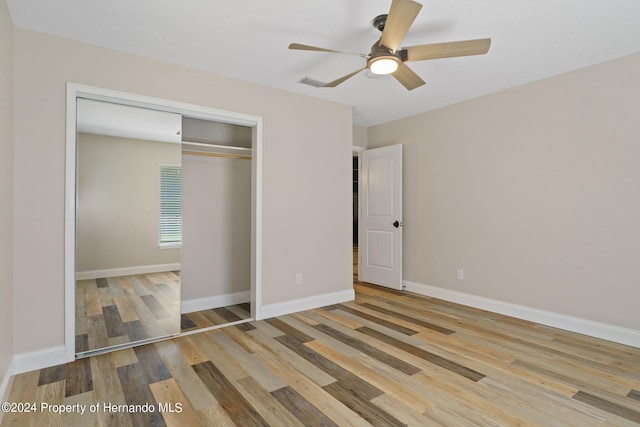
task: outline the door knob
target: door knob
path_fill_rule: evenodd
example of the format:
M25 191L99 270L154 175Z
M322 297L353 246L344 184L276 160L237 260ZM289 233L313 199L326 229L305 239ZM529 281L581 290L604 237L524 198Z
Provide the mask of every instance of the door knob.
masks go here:
M402 223L398 223L400 222L396 220L392 225L396 228L398 228L401 224Z

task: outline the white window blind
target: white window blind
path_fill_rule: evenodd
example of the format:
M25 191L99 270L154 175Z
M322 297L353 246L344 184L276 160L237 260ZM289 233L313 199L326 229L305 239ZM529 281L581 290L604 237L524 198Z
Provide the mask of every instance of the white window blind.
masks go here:
M160 172L161 177L160 184L161 213L160 234L160 244L177 244L181 243L182 212L182 196L181 192L182 188L181 183L182 171L180 166L168 166L160 165Z

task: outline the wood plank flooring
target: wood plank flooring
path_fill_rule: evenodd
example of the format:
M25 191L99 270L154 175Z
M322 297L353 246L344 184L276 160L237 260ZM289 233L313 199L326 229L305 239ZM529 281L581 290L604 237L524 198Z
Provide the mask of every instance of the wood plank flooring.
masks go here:
M83 280L76 282L76 353L80 353L152 338L160 337L212 327L250 318L250 304L246 303L189 313L180 314L180 280L178 271Z
M214 326L218 326L251 318L251 314L250 303L245 303L205 310L189 313L183 313L181 316L181 332L187 332L195 330L208 328Z
M176 334L180 332L180 285L179 272L164 272L146 274L76 281L76 354L107 347L124 344L146 339Z
M367 426L478 426L640 426L640 349L613 343L406 292L388 290L356 282L356 301L260 321L255 321L101 355L15 376L8 401L74 405L102 405L94 412L56 414L47 410L33 413L6 413L1 426L81 425L126 426ZM153 411L142 411L146 403Z

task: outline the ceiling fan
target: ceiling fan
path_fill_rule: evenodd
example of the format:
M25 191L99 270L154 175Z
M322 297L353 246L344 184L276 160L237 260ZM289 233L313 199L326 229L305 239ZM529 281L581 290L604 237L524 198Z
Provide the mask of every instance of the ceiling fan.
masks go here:
M426 83L404 63L423 60L484 54L488 52L491 42L490 38L420 45L398 48L422 7L421 3L411 0L393 0L388 14L378 15L372 22L373 26L382 32L381 38L373 44L369 54L355 54L367 59L366 66L326 84L320 87L334 87L368 68L373 74L390 74L408 90L412 90ZM289 49L298 50L339 53L346 54L340 51L295 43L290 43Z

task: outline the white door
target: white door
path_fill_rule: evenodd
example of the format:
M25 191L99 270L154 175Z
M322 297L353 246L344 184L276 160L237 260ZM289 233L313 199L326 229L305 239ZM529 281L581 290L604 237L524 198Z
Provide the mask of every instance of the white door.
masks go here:
M360 209L358 246L360 255L358 272L360 281L376 284L395 289L402 289L402 144L362 151L360 155Z

